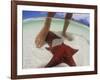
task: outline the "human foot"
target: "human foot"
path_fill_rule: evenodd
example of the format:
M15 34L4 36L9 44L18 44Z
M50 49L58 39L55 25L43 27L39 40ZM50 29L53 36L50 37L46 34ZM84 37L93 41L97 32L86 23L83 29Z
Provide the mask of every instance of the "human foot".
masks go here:
M62 33L62 35L70 41L74 40L73 39L72 35L68 33L66 34L67 33Z

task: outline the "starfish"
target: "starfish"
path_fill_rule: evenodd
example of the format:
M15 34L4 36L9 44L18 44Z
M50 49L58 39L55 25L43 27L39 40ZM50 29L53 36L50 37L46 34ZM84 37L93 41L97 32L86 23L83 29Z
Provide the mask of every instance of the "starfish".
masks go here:
M79 49L74 49L69 46L65 44L64 43L62 39L58 36L52 32L50 31L49 31L45 41L48 43L49 47L47 47L45 48L53 54L52 60L51 58L50 62L44 67L53 67L61 63L65 63L69 65L70 66L76 66L76 64L73 58L73 56L78 50Z

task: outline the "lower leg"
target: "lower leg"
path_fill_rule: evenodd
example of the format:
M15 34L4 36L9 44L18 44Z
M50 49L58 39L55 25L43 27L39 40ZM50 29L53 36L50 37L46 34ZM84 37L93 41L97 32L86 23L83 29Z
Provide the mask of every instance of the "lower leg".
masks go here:
M36 47L40 48L41 47L44 45L45 39L47 35L50 28L51 20L52 22L52 17L54 17L55 13L56 12L48 12L48 15L45 21L44 27L42 28L36 37L35 41Z
M67 35L66 35L66 31L69 25L69 19L73 18L72 17L72 13L66 13L65 18L63 30L62 34L65 38L66 36L69 41L70 39L71 41L71 37Z

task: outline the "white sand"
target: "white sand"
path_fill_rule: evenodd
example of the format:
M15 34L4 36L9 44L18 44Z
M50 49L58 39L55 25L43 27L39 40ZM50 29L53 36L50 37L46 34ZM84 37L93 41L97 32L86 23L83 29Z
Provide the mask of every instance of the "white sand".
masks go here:
M53 55L48 51L44 48L49 45L45 45L41 48L40 49L36 48L34 41L37 34L40 31L41 27L42 25L43 27L43 22L45 21L40 21L40 22L38 21L34 22L35 21L30 22L30 20L27 24L26 21L23 26L23 68L32 68L43 67L49 62ZM64 42L65 44L69 45L74 48L79 49L79 51L73 56L75 61L78 67L79 66L85 66L89 65L89 54L90 56L89 51L89 37L88 39L89 33L88 31L85 27L85 30L82 26L83 31L82 30L80 34L80 30L79 28L81 27L76 27L80 25L76 25L74 24L73 26L73 21L71 25L70 23L70 26L68 30L70 32L69 35L70 35L74 38L73 39L72 41L68 41L67 39L62 37L60 34L62 33L60 32L57 32L60 31L61 29L62 28L57 26L57 27L55 25L55 23L51 24L57 28L57 29L54 29L54 27L53 27L50 29L54 31L55 32L56 32L57 35L59 35L64 39ZM69 66L64 63L57 65L60 66ZM61 25L58 26L62 26L62 23L57 22ZM74 33L73 31L73 27L75 26ZM82 34L83 33L83 36ZM59 29L57 30L59 31L56 30Z

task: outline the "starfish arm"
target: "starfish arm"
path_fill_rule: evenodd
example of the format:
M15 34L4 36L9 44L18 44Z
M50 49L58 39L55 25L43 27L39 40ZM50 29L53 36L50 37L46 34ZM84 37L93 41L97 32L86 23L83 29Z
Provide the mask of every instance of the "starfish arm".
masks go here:
M63 45L65 49L65 51L67 54L67 56L71 56L70 57L74 55L78 50L79 49L75 49L67 45L66 46L63 42L62 46Z
M76 64L73 58L73 57L68 58L70 57L65 57L64 60L64 62L70 66L76 66Z
M54 54L52 59L51 60L45 67L52 67L57 65L62 62L62 60L64 53L63 55L64 51L64 50L59 47L55 52L56 53L52 53Z
M53 57L51 60L45 67L53 67L61 63L62 61L60 59Z

